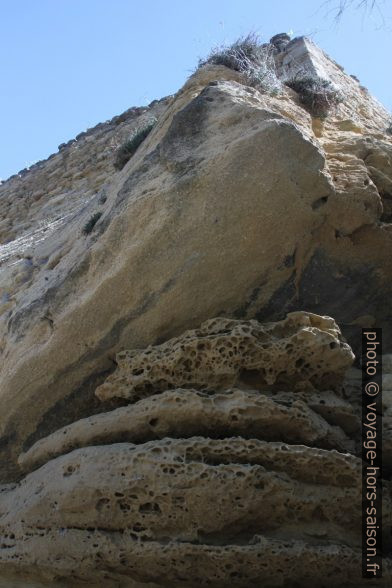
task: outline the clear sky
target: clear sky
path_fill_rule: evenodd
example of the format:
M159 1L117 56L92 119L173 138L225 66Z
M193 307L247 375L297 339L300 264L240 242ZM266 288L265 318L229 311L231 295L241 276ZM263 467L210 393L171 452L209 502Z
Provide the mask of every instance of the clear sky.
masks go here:
M5 179L10 175L57 151L57 146L83 131L120 113L130 107L144 104L177 91L202 57L215 45L232 41L251 31L258 33L264 42L278 32L292 32L294 36L306 34L316 42L350 74L354 74L388 109L392 109L391 57L392 33L392 0L379 0L383 16L376 10L369 14L349 7L338 25L334 22L334 8L339 1L309 0L150 0L146 3L139 0L0 0L0 178Z

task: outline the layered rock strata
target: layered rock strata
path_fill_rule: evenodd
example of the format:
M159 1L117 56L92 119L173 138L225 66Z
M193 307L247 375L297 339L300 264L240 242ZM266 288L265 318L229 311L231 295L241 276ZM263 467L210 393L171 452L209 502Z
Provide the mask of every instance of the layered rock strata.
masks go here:
M361 463L358 453L359 419L344 386L345 375L353 363L353 355L332 318L297 312L280 322L263 324L217 318L158 346L120 352L116 371L95 391L101 400L110 395L127 399L127 405L76 421L40 440L18 457L25 476L19 483L3 487L0 497L0 573L13 579L18 574L40 582L68 582L72 586L103 582L105 586L253 586L360 586L361 582ZM384 481L385 574L379 585L388 586L392 579L391 549L392 499L390 482Z
M142 111L132 111L77 138L51 158L0 186L0 206L3 211L0 284L0 343L1 365L0 392L0 458L3 482L18 478L17 456L33 442L76 419L100 409L93 392L113 369L115 355L123 349L140 348L168 339L215 316L280 320L287 311L304 309L336 317L351 345L357 350L360 326L383 326L385 351L391 348L390 286L392 282L391 227L389 220L392 138L386 132L390 115L357 83L310 41L300 37L282 46L275 54L276 70L282 88L276 94L249 87L239 73L222 66L206 66L198 70L177 94ZM295 92L283 84L287 78L303 74L331 81L345 98L323 119L312 116ZM113 170L113 146L152 116L158 119L156 126L121 172ZM83 234L85 224L102 214L89 235Z
M350 366L359 347L361 327L382 326L384 345L384 461L386 478L392 474L391 382L392 320L390 305L392 277L392 142L389 113L357 81L307 39L279 35L272 40L274 88L253 88L241 73L219 65L200 67L176 94L142 109L132 109L61 146L58 153L9 179L0 186L0 587L132 587L255 586L360 586L360 417L360 371ZM331 85L342 99L324 117L316 116L286 81L303 77ZM120 172L113 167L116 148L153 117L158 119L154 128ZM377 585L391 585L391 482L384 480L384 577ZM323 315L335 316L348 343L344 342L335 321Z

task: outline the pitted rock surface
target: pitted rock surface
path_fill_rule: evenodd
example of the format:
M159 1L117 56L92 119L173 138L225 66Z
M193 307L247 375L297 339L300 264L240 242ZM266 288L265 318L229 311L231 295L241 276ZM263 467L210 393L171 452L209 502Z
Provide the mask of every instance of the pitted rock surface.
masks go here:
M130 404L76 421L43 438L18 457L25 476L20 482L3 487L0 496L0 573L11 579L26 573L38 582L71 582L76 586L103 582L105 586L146 587L240 586L310 586L316 581L322 587L361 585L361 461L358 455L359 424L357 404L350 401L353 380L344 375L352 364L353 354L333 319L298 311L279 322L266 324L217 318L160 345L143 350L123 350L117 369L97 391L99 398L106 384ZM392 486L384 481L383 517L386 545L390 549L388 535L392 527ZM392 579L392 561L386 557L382 587ZM236 388L224 387L235 381Z
M238 438L216 440L193 437L185 440L166 439L137 445L122 443L79 449L51 461L25 478L16 489L6 492L1 502L1 526L4 548L1 561L4 570L30 566L39 574L44 570L80 580L100 578L100 571L115 567L117 574L165 585L194 586L194 575L188 579L185 573L191 561L200 571L196 576L203 585L223 586L231 577L234 585L244 586L254 577L269 587L276 579L279 558L282 581L292 581L292 565L296 566L295 578L307 585L309 570L301 572L296 559L303 553L314 562L311 573L326 586L333 586L325 578L325 557L335 571L334 579L354 586L360 554L361 472L359 458L334 451ZM385 523L391 524L391 499L388 485L384 505ZM275 548L280 556L272 559L270 568L256 564L261 553L264 563ZM240 554L251 564L249 569L235 563Z
M392 446L392 318L390 308L392 276L392 137L386 132L391 115L355 80L308 39L276 36L271 47L280 87L278 94L249 87L242 74L222 66L199 67L175 96L127 112L76 137L54 155L0 185L0 588L228 588L315 588L373 586L361 578L361 373L352 361L359 348L361 327L382 326L384 345L384 386L383 577L373 585L390 587L392 583L391 504ZM330 83L345 98L323 119L311 114L285 81L299 75ZM153 116L158 123L121 171L113 169L115 148ZM101 215L90 235L83 228L96 214Z
M334 448L342 450L353 449L353 441L338 427L329 425L327 420L317 415L308 405L291 394L262 395L256 391L241 390L237 389L208 394L197 390L177 389L155 395L131 405L83 419L61 429L34 444L26 453L21 454L18 461L23 470L29 470L59 455L80 447L125 440L142 442L167 436L174 437L203 434L208 437L214 437L225 434L238 435L248 438L253 437Z
M356 352L362 323L383 326L385 351L392 350L390 307L392 272L390 208L391 137L387 132L389 112L308 39L301 37L284 44L274 56L281 89L277 95L249 87L240 73L219 65L201 67L175 96L128 112L81 135L60 149L59 153L8 180L0 186L0 370L0 457L2 482L13 481L18 475L17 456L42 436L100 409L93 393L112 369L116 355L126 349L143 349L194 328L214 316L263 321L280 320L290 311L305 310L335 317ZM311 116L295 92L283 84L286 79L301 74L332 82L346 98L323 120ZM134 129L154 116L158 119L155 127L121 171L113 170L113 151ZM90 235L82 234L87 221L102 213Z
M165 390L176 385L186 386L217 387L231 386L246 378L260 386L283 385L293 388L308 385L336 386L354 359L351 349L342 339L334 321L327 317L298 312L289 314L282 322L262 325L253 320L248 322L225 319L214 319L203 323L199 329L187 332L182 336L156 347L151 347L141 352L135 351L121 352L117 355L118 369L95 392L102 401L112 397L126 397L132 401L153 391Z

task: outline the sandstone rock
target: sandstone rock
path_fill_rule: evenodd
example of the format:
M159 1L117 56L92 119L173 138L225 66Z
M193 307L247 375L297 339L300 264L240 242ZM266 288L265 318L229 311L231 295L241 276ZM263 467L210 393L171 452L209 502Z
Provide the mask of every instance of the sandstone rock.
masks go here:
M333 386L339 383L354 357L350 348L342 339L334 321L328 317L321 317L307 313L290 313L285 320L277 323L261 325L254 321L245 322L226 319L213 319L202 324L199 329L187 332L178 338L156 347L150 347L143 351L120 352L117 356L118 369L95 392L102 401L112 397L126 397L132 401L153 391L169 389L174 385L212 387L232 386L243 380L249 379L259 386L284 385L294 388L306 385Z
M284 321L262 325L256 322L216 318L157 347L121 352L118 368L96 392L104 400L104 391L127 398L131 404L79 420L36 442L18 461L27 474L19 483L3 486L0 496L0 573L9 578L24 574L38 582L61 581L119 586L193 586L197 583L219 587L227 585L246 586L255 582L263 586L320 583L320 587L360 585L361 539L361 460L355 455L359 429L355 414L338 384L352 361L352 354L333 319L300 312L289 315ZM384 481L383 517L386 546L392 525L392 486ZM392 561L385 559L383 586L392 579ZM323 390L323 385L334 383L336 390ZM198 385L201 389L176 387L180 385ZM283 392L274 386L291 383ZM328 579L328 570L334 568L333 579ZM239 388L224 389L230 382ZM259 388L250 390L250 381Z
M37 215L31 216L31 232L2 247L5 261L0 278L4 301L0 329L2 372L0 399L4 470L10 471L23 444L69 422L82 406L94 408L93 389L105 377L116 354L124 348L144 346L165 339L218 314L234 317L282 318L283 312L305 308L337 316L347 336L358 330L357 317L371 313L380 325L388 318L387 295L391 267L390 246L391 232L376 219L382 215L382 198L367 172L376 169L388 176L387 156L376 155L366 164L369 153L387 153L391 142L380 131L386 127L386 113L346 75L307 40L292 41L279 56L301 51L307 64L322 63L325 76L335 79L353 98L325 122L320 136L314 134L315 124L289 90L276 97L244 86L238 73L219 66L200 69L173 99L150 107L156 111L130 112L131 125L140 125L140 117L158 116L157 127L120 174L113 175L112 160L99 145L101 137L107 146L123 123L115 121L85 135L61 150L60 154L0 187L7 198L1 202L22 202L13 191L13 185L50 195L47 201L37 200ZM88 182L78 185L73 174L85 170L86 178L94 178L97 153L91 149L98 149L103 157L95 198L80 201L80 194L91 194ZM76 200L55 189L54 184L36 180L39 174L60 186L61 172L74 191ZM80 230L97 209L104 212L94 232L86 239ZM353 119L354 113L365 138L338 128L339 120ZM28 273L21 260L15 263L15 255L22 250L32 258ZM64 219L39 225L48 216L49 208ZM67 155L69 163L68 171L59 166L58 158ZM65 399L72 394L74 399L71 414ZM347 167L346 158L355 159L355 166ZM13 226L21 231L16 217Z
M270 40L270 44L274 46L275 49L279 51L279 52L284 50L284 49L290 41L290 36L286 33L279 33L281 34L274 35Z
M224 434L239 435L246 438L259 437L322 447L332 447L342 450L353 450L353 443L338 427L330 425L309 408L303 401L277 394L271 398L255 391L233 390L224 391L212 395L195 390L177 389L155 395L131 405L83 419L59 430L34 444L27 452L19 456L18 461L23 470L30 470L55 457L80 447L127 440L137 442L142 442L167 436L180 437L192 434L213 437Z
M2 540L6 547L1 555L1 567L8 572L22 567L38 577L48 575L97 581L108 567L121 576L160 583L164 574L164 585L194 585L195 580L220 586L229 580L235 585L242 586L253 579L271 585L280 577L282 581L295 579L305 585L317 577L326 586L333 586L323 579L327 568L334 568L334 582L357 585L360 554L359 532L361 508L360 461L354 457L324 450L237 438L214 440L192 437L187 440L161 440L139 445L124 443L75 450L50 462L25 478L17 488L5 494L0 504ZM301 572L298 562L302 556L315 563L311 568ZM385 524L390 525L391 503L388 497L384 506ZM188 581L190 569L183 561L198 562ZM264 564L275 550L276 554L267 569ZM238 556L249 565L236 565Z
M330 315L335 317L354 352L358 349L361 325L383 326L384 352L391 354L392 227L391 222L392 140L386 132L390 114L351 77L306 38L288 39L278 36L274 56L282 88L278 95L248 87L240 73L218 65L200 68L175 96L126 113L79 135L47 160L21 172L0 185L0 464L0 580L7 586L119 586L139 588L208 586L360 586L360 378L352 364L353 354ZM284 81L295 75L309 75L332 84L345 98L322 120L310 113ZM158 117L157 125L120 172L113 170L113 150L150 116ZM377 585L391 585L391 494L388 480L384 483L384 577ZM384 456L387 476L392 470L389 368L385 372ZM103 213L88 236L82 229L97 213Z
M318 148L298 127L267 107L263 96L237 83L223 83L208 87L181 110L167 113L168 120L161 120L132 159L119 174L120 185L109 196L107 210L100 220L91 243L81 234L80 219L76 218L67 225L64 240L72 238L74 243L52 270L40 269L41 280L36 277L20 294L18 306L9 318L0 398L4 437L16 436L12 451L19 451L26 438L35 433L38 423L57 403L72 392L82 397L81 389L92 375L109 369L116 351L132 346L140 346L177 333L185 326L193 326L225 309L225 314L239 313L249 286L257 291L256 281L260 275L268 276L269 286L263 289L263 298L293 272L284 262L308 241L323 217L311 205L330 191L329 181L322 172L323 158ZM287 238L276 248L275 235L280 229L290 201ZM244 192L241 178L234 170L240 164L250 183ZM228 274L235 275L238 288L224 286ZM297 169L286 168L292 152L297 154ZM21 410L30 413L29 422L17 423ZM45 243L38 257L50 257ZM207 307L205 293L206 282L209 290ZM47 322L48 311L53 322ZM75 231L81 236L75 241Z

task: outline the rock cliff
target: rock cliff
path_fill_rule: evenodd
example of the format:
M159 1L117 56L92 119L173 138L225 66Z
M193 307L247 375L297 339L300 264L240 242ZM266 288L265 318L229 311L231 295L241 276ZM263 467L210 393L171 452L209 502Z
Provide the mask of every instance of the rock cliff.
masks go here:
M392 144L387 111L355 80L305 37L289 40L280 34L268 47L273 58L275 87L251 87L241 71L208 63L199 68L176 95L127 112L76 137L48 159L12 177L0 186L0 435L0 575L7 586L167 586L360 586L361 490L359 450L360 399L358 369L352 366L363 326L383 326L384 352L392 353L390 300L392 280ZM114 149L153 117L158 122L120 171L113 168ZM386 479L384 490L385 559L383 585L391 585L391 487ZM384 432L387 470L392 470L390 395L390 355L385 355ZM327 116L313 108L316 104L329 107Z

